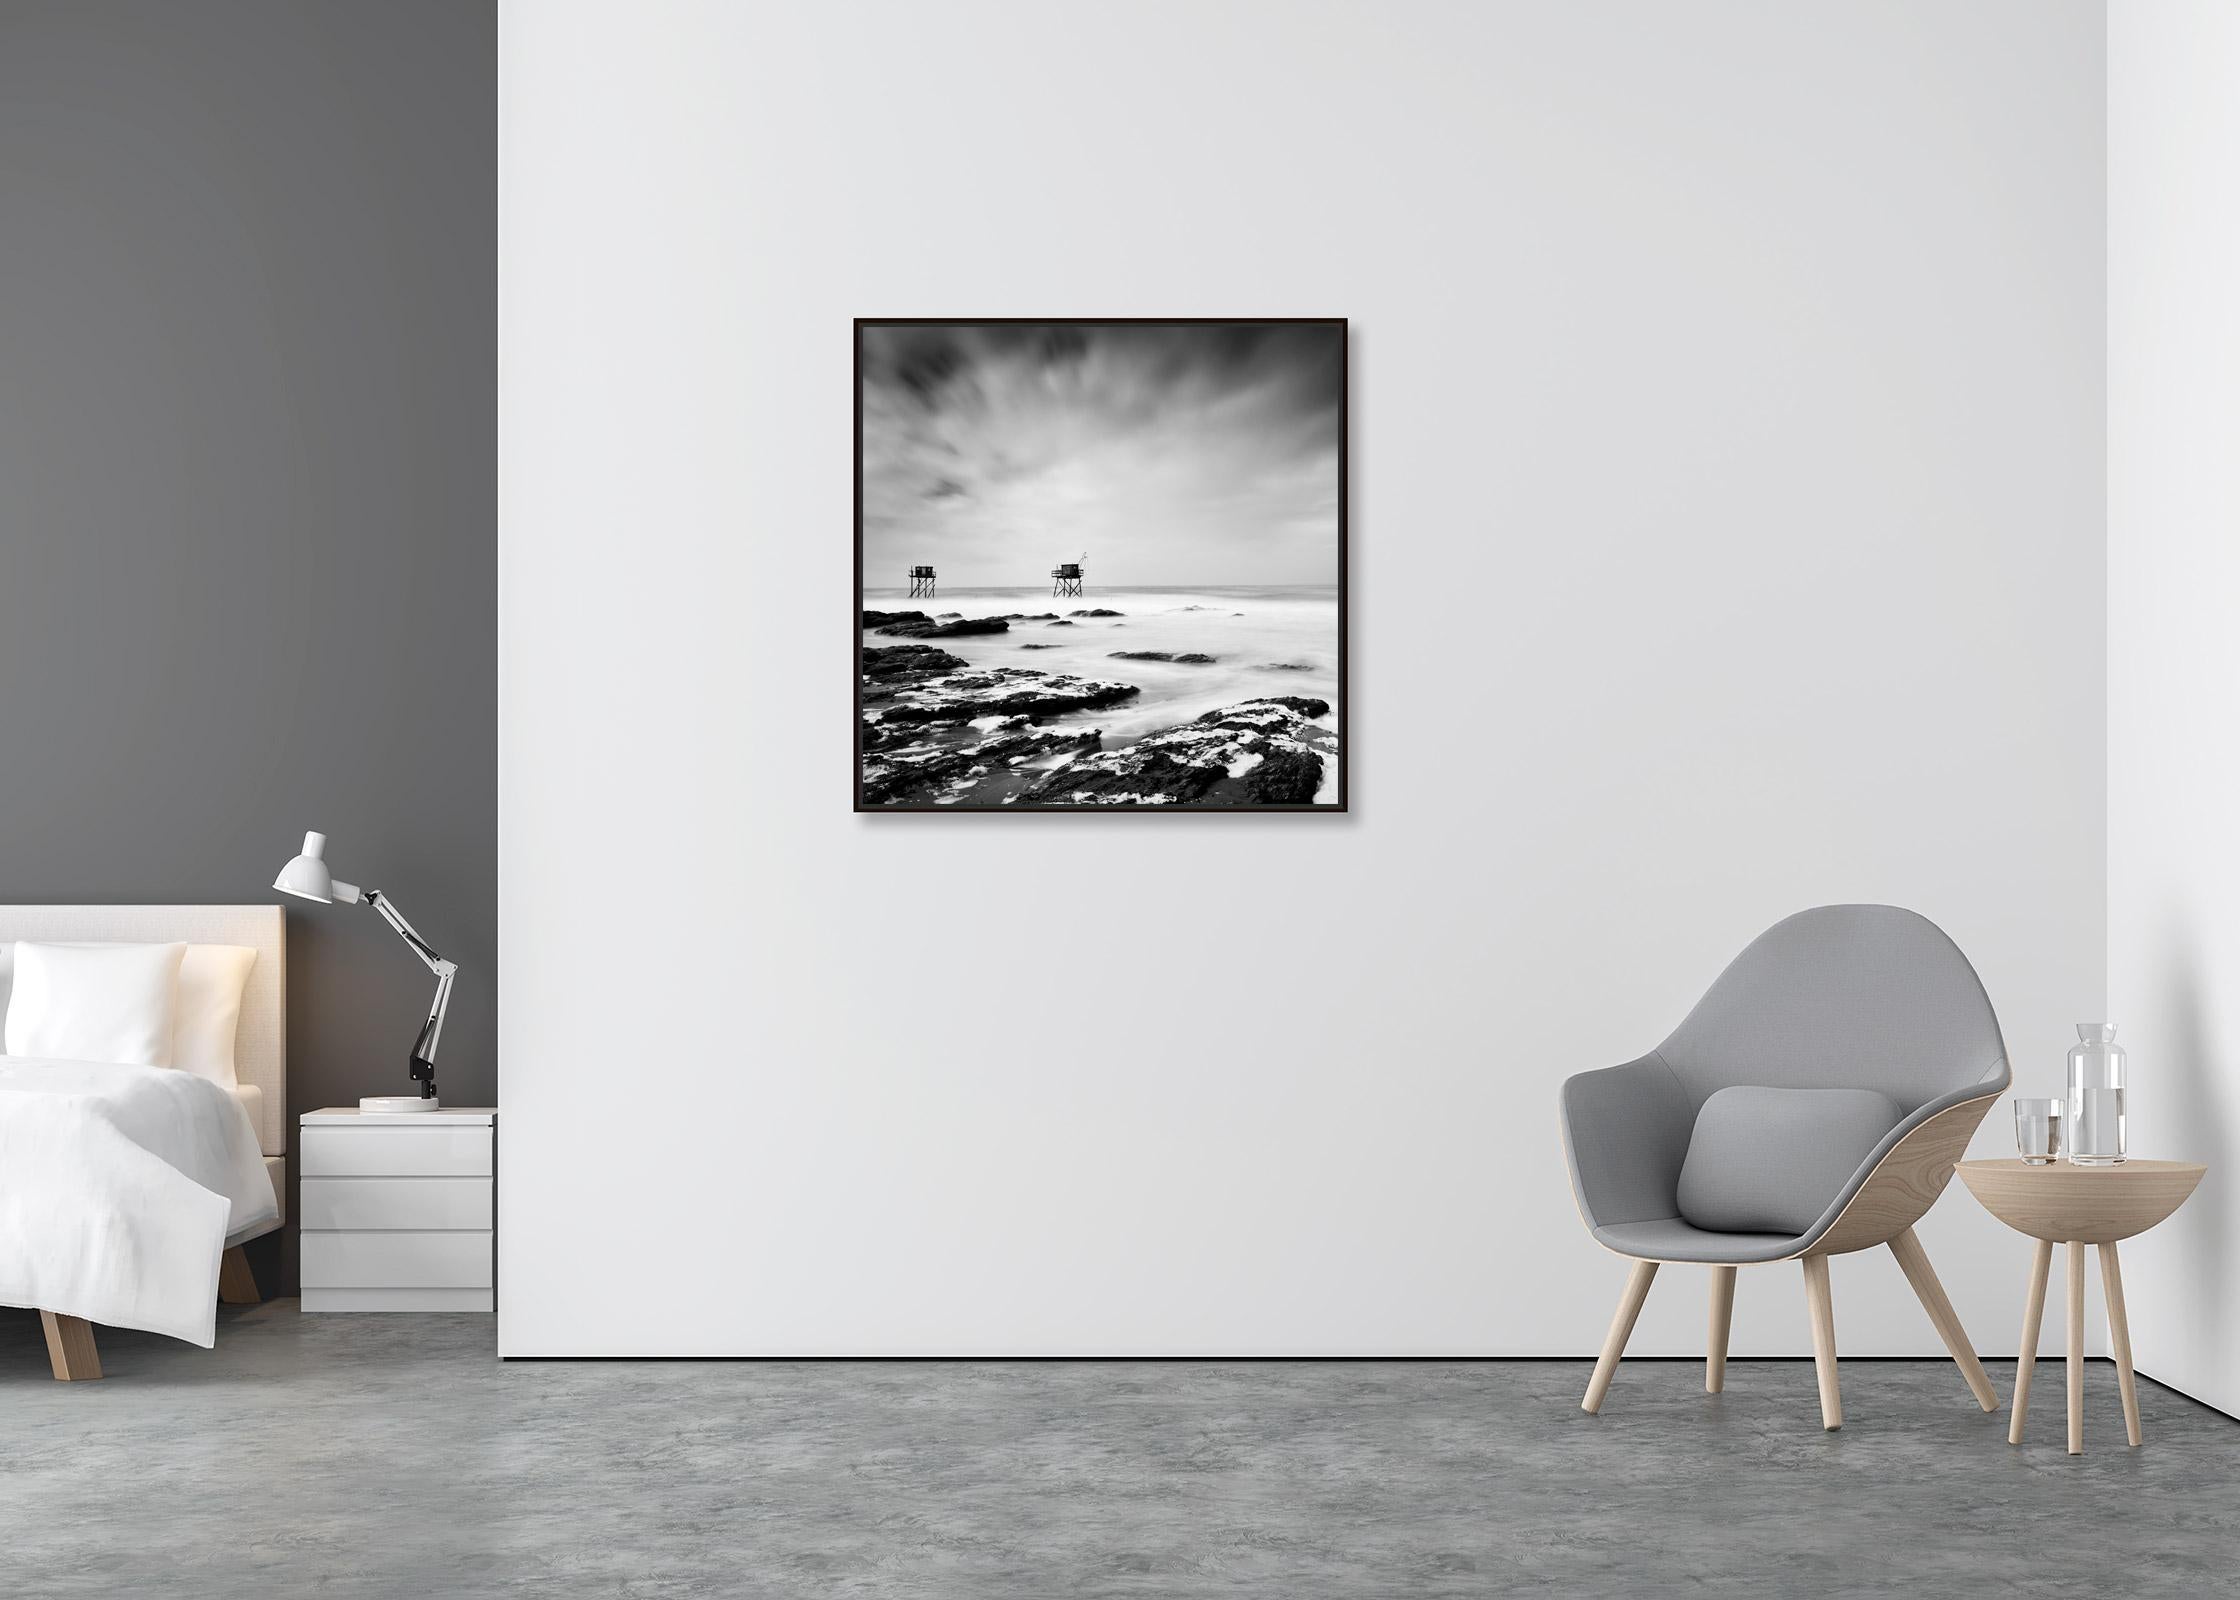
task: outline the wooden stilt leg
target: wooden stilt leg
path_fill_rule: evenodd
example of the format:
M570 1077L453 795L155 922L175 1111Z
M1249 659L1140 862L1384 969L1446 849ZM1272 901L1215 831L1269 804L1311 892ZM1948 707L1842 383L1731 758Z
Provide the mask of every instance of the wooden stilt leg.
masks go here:
M2067 1398L2068 1454L2083 1454L2083 1373L2085 1245L2079 1241L2069 1241L2066 1246L2067 1304Z
M2098 1246L2110 1335L2111 1349L2117 1368L2129 1446L2137 1447L2143 1442L2132 1355L2116 1243L2110 1242Z
M1983 1411L1989 1413L1998 1409L1995 1391L1920 1243L1909 1226L1889 1241L1889 1246Z
M2010 1444L2019 1445L2022 1440L2033 1372L2040 1338L2044 1300L2049 1278L2053 1246L2050 1241L2039 1240L2037 1244L2027 1298L2012 1406L2009 1436Z
M261 1303L261 1296L244 1248L237 1246L225 1250L222 1256L218 1289L220 1302L229 1305L255 1305Z
M94 1380L103 1377L91 1325L83 1319L42 1310L40 1314L54 1379L66 1381Z
M1599 1412L1658 1267L1656 1261L1635 1261L1581 1407L1589 1413Z
M1830 1432L1841 1428L1842 1416L1828 1259L1824 1254L1803 1257L1802 1265L1808 1294L1817 1374L1824 1428Z
M1707 1346L1706 1392L1715 1394L1723 1391L1734 1295L1738 1268L1732 1265L1713 1265Z

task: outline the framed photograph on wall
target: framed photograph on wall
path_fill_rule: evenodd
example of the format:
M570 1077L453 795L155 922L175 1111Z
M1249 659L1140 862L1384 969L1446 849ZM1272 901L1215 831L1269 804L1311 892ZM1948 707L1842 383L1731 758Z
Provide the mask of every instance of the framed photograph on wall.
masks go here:
M1347 811L1347 322L1339 319L856 320L855 583L856 811Z

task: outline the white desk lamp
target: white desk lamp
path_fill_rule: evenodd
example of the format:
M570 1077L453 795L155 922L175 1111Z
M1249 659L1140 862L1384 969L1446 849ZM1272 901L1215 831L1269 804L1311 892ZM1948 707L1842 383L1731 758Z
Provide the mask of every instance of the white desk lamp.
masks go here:
M301 854L289 861L274 881L275 889L322 903L371 904L438 978L430 1013L413 1046L410 1059L410 1075L421 1084L418 1096L362 1096L360 1111L386 1113L426 1112L440 1109L436 1088L434 1061L457 964L440 957L395 908L389 897L379 890L360 890L357 886L333 878L323 859L327 836L315 831L306 833Z

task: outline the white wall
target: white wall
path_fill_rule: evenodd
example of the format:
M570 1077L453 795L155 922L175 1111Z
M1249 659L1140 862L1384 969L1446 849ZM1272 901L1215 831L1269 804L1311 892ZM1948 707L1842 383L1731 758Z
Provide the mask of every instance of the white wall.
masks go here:
M1742 942L1793 908L1849 898L1909 903L1938 919L1978 961L2030 1083L2054 1084L2070 1023L2102 1008L2103 23L2090 3L1314 5L1285 0L1057 6L1003 0L763 7L540 0L503 11L501 289L502 1324L506 1352L1591 1352L1624 1276L1576 1222L1555 1127L1556 1084L1655 1043ZM1351 818L856 817L848 810L852 315L1229 314L1353 318L1355 813ZM1955 1191L1921 1230L1979 1344L2010 1349L2028 1252ZM1937 1350L1893 1263L1874 1255L1836 1269L1846 1353ZM1744 1282L1737 1353L1810 1348L1793 1267ZM1674 1271L1651 1298L1636 1350L1700 1350L1703 1285Z
M2109 13L2109 984L2112 1009L2132 1047L2131 1142L2134 1152L2202 1160L2212 1169L2192 1201L2163 1227L2122 1248L2136 1361L2152 1375L2228 1411L2240 1411L2240 1265L2240 1063L2240 756L2234 743L2240 688L2240 218L2231 201L2240 157L2240 10L2222 0L2127 0Z

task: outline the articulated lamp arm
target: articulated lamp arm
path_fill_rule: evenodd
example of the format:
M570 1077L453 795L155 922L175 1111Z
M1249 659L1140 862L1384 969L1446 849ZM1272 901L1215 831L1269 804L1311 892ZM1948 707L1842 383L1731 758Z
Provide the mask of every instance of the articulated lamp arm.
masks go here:
M421 1084L422 1099L436 1098L434 1062L457 966L434 951L395 907L391 899L379 890L365 890L362 898L374 907L438 979L428 1016L413 1046L410 1063L411 1076Z

